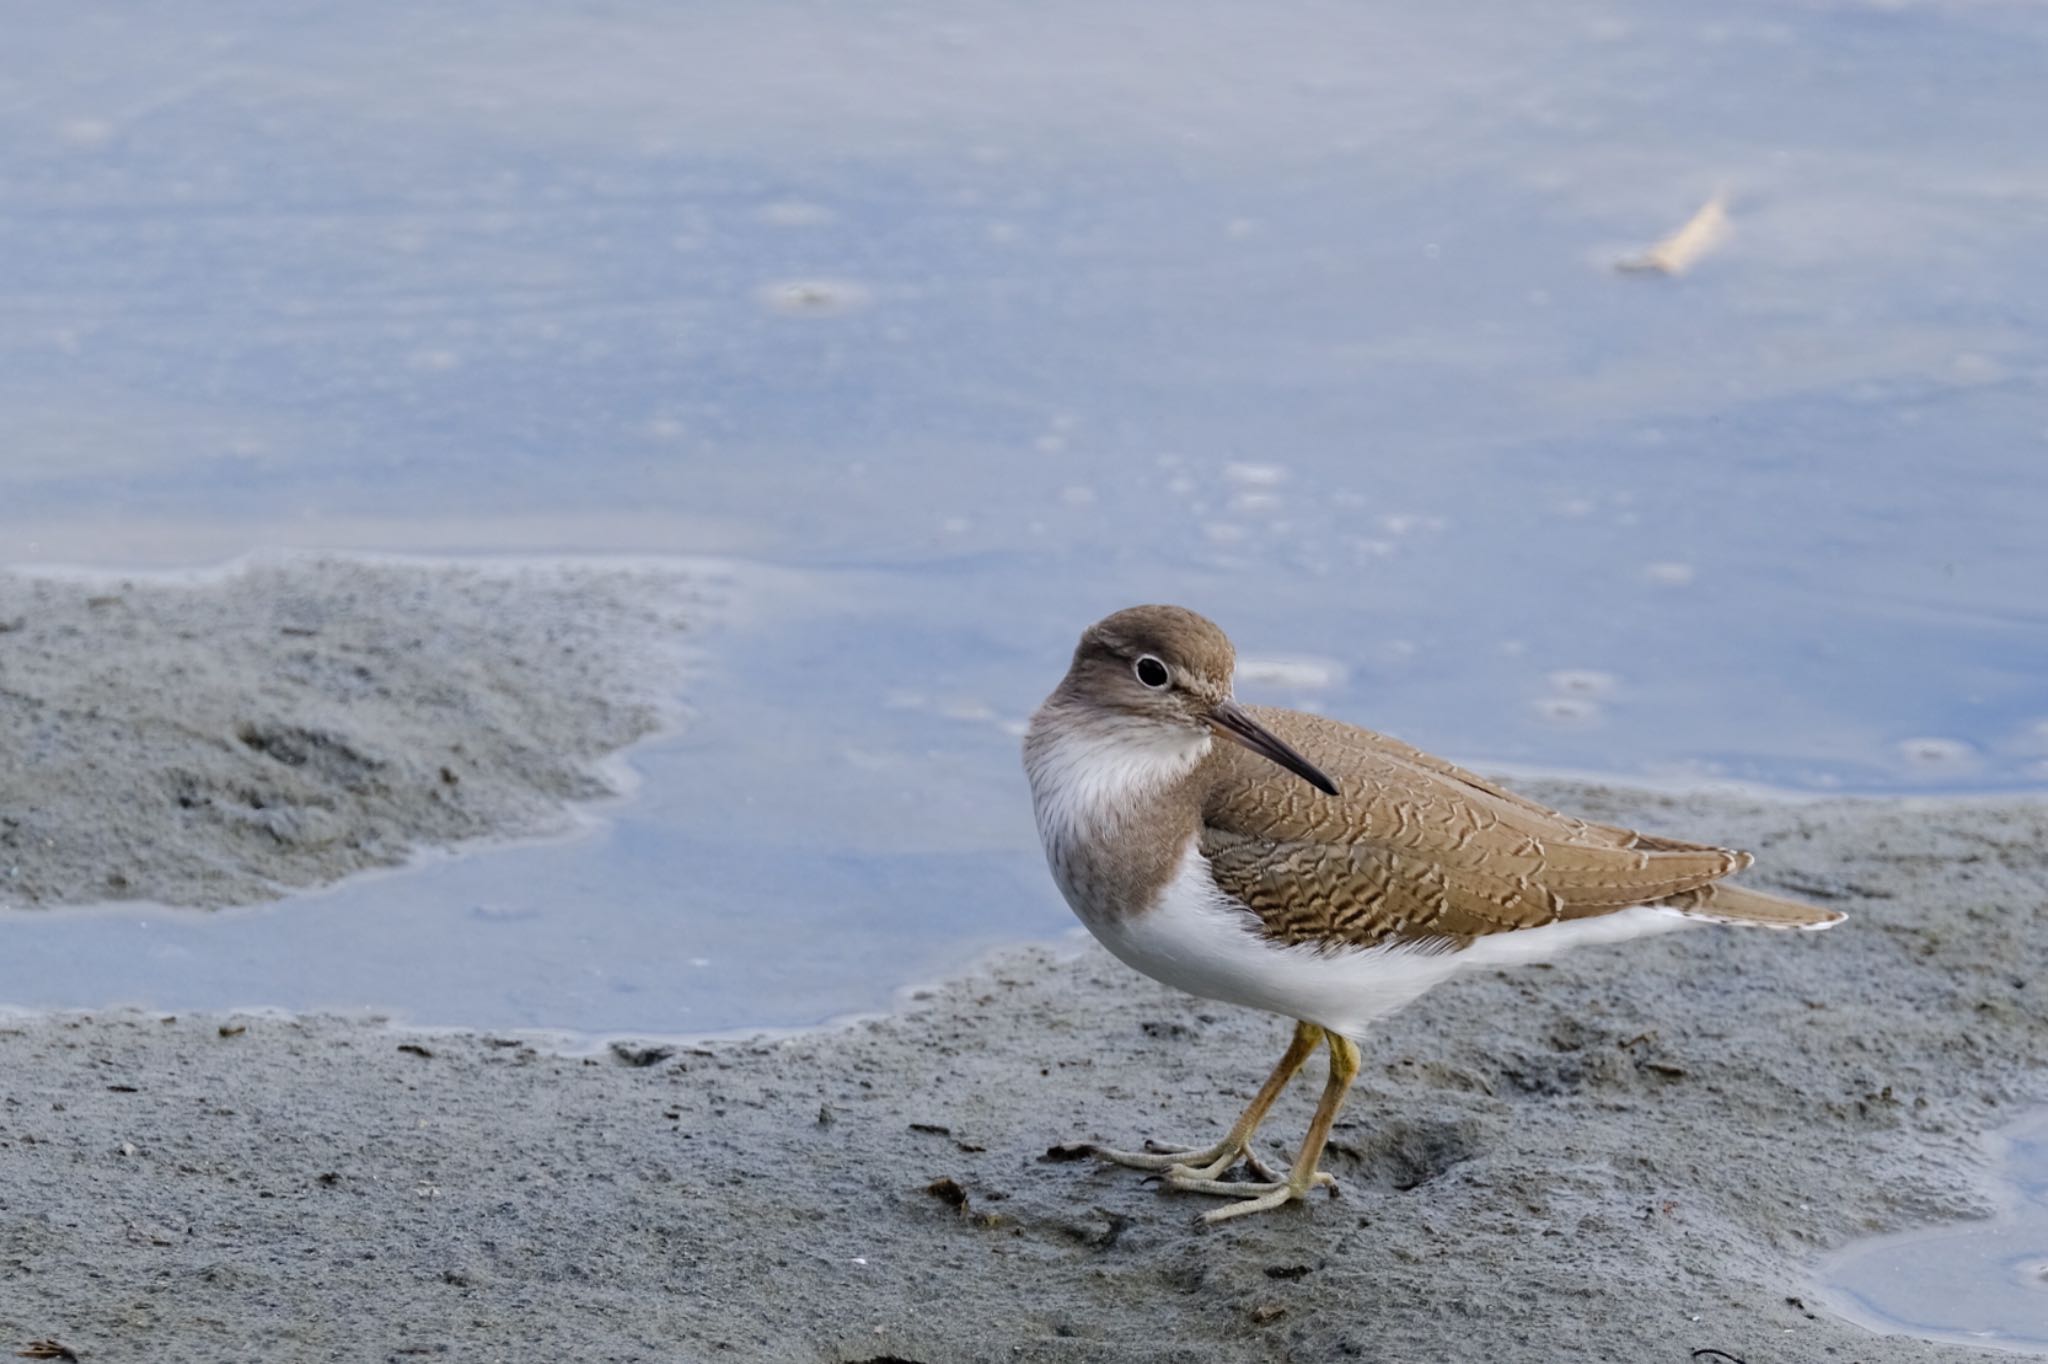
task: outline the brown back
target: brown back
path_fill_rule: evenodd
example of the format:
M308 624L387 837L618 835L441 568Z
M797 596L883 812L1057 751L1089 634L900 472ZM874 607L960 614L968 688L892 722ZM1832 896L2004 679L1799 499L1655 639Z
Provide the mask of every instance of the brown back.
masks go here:
M1234 744L1219 742L1206 761L1201 847L1221 888L1246 904L1275 941L1336 946L1435 941L1453 948L1487 934L1612 912L1694 890L1751 864L1747 853L1646 835L1565 816L1387 736L1314 715L1257 706L1251 714L1335 779L1341 793L1332 798Z

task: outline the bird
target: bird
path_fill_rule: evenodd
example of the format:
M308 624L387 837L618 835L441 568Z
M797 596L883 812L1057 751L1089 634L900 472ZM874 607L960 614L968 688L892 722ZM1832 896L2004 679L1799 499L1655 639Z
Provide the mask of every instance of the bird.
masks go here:
M1841 922L1843 914L1727 882L1753 863L1750 853L1576 819L1386 735L1311 713L1238 704L1234 696L1235 650L1222 628L1186 607L1145 604L1116 612L1083 631L1066 674L1028 722L1022 750L1039 835L1054 882L1091 935L1129 967L1196 996L1275 1014L1296 1025L1284 1054L1238 1119L1214 1146L1127 1151L1091 1146L1101 1159L1158 1173L1170 1188L1232 1200L1204 1215L1212 1223L1283 1207L1336 1182L1319 1164L1332 1125L1361 1063L1360 1044L1371 1024L1462 972L1538 962L1572 947L1623 941L1700 922L1811 930ZM1319 1048L1329 1051L1327 1082L1294 1163L1282 1174L1261 1161L1251 1143L1270 1107ZM1251 1177L1226 1179L1243 1162Z

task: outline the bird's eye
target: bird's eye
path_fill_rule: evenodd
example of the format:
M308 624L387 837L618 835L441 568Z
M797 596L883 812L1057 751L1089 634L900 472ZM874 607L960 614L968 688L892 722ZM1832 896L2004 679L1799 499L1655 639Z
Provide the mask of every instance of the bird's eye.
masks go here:
M1134 671L1137 678L1146 687L1156 689L1164 688L1168 683L1170 674L1166 666L1160 659L1150 655L1144 655L1137 659L1134 666Z

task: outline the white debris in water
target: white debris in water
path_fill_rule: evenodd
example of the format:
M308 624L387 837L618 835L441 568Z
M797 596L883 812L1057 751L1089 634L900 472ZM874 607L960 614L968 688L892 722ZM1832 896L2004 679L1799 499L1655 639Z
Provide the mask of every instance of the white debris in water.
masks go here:
M1266 463L1233 462L1225 465L1224 476L1232 482L1251 487L1272 487L1284 482L1288 476L1288 472L1284 466Z
M863 286L849 281L824 279L781 281L764 286L758 295L762 303L772 311L786 316L819 317L837 316L858 309L870 301L870 291Z
M1899 741L1897 751L1909 766L1932 773L1965 771L1975 765L1977 757L1976 749L1968 742L1944 737L1921 736Z
M1343 664L1331 658L1305 655L1250 655L1238 659L1236 674L1238 681L1251 685L1310 690L1325 689L1341 685L1346 679L1348 671Z
M1695 570L1691 564L1673 561L1649 563L1643 570L1644 576L1653 583L1668 586L1684 586L1694 582Z
M1617 679L1610 673L1588 669L1557 670L1549 674L1547 680L1553 691L1562 695L1585 697L1602 697L1610 695L1614 690Z

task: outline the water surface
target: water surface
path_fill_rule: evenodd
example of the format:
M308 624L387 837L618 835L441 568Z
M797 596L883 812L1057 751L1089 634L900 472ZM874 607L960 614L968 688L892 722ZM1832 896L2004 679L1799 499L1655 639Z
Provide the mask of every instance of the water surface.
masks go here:
M1877 1331L1900 1331L1972 1345L2048 1355L2048 1111L2010 1127L1990 1142L2002 1163L1998 1216L1981 1222L1912 1231L1864 1242L1833 1258L1824 1272L1836 1310Z

